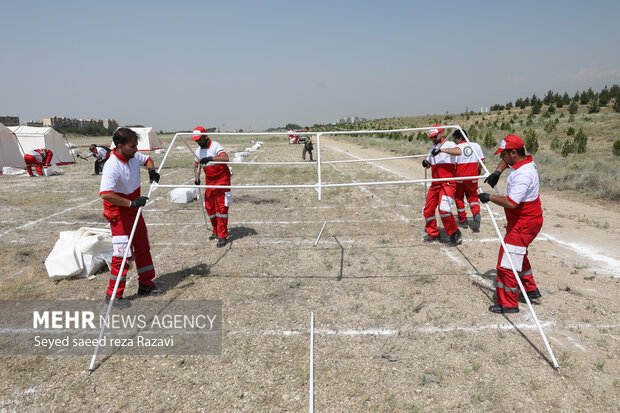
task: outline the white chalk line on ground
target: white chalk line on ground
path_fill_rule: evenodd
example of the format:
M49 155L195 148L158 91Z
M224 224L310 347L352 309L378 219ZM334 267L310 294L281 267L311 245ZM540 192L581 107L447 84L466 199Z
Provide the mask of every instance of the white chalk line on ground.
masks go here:
M470 332L474 333L489 330L511 330L515 328L526 330L537 330L535 323L497 323L477 326L464 326L432 327L428 326L413 328L401 328L391 329L381 328L359 329L315 329L315 334L330 336L397 336L402 334L415 333L425 333L429 334L440 333L463 332ZM226 335L234 335L238 334L251 335L262 335L281 336L283 337L301 335L310 333L306 330L270 329L266 330L242 329L227 332ZM620 328L620 324L604 324L578 323L564 324L550 321L541 324L543 328L553 327L561 329L579 328L610 329L615 329Z

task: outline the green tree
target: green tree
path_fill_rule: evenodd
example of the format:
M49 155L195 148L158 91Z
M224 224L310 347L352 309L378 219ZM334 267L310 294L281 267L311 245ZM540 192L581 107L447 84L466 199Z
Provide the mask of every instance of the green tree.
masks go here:
M526 129L524 132L525 139L524 140L525 147L529 153L534 154L537 152L539 147L537 133L532 129Z
M566 91L562 97L562 104L565 105L569 105L571 101L571 100L567 92Z
M614 112L619 113L620 113L620 97L616 97L615 100L615 102L613 106Z
M596 113L600 112L600 107L599 100L597 97L593 97L595 98L591 99L590 104L588 107L588 113Z
M536 100L536 101L533 105L532 103L531 113L534 115L539 114L541 110L542 106L542 102L540 100Z
M601 106L602 107L606 107L609 102L611 98L611 95L609 90L606 85L603 90L599 93L599 102Z
M578 104L576 100L572 100L569 106L568 110L571 115L573 115L577 113L579 105Z
M562 141L557 137L556 137L551 141L550 145L550 149L555 152L559 152L561 150L562 146Z
M552 114L556 112L556 108L554 104L553 103L549 105L547 109L547 113Z
M551 134L554 131L556 127L556 123L554 121L550 120L547 122L545 122L544 126L544 130L547 134Z
M575 131L574 127L569 127L566 132L568 136L574 136L575 132Z
M573 152L573 146L571 141L569 140L567 140L563 143L561 151L561 155L565 158L571 153Z
M584 153L586 152L587 142L588 139L586 135L581 128L579 130L574 137L573 142L573 148L576 153Z
M543 103L546 105L551 105L554 101L554 92L551 90L549 90L546 94L543 99Z
M614 156L620 156L620 139L618 140L617 140L613 143L612 152Z
M497 142L495 138L493 136L491 130L488 130L484 138L483 143L482 143L485 148L490 149L494 148L497 146Z

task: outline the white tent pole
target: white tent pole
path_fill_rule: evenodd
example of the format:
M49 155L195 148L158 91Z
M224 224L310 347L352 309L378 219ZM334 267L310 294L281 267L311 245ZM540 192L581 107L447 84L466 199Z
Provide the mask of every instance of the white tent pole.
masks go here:
M318 200L320 201L322 198L322 184L321 163L321 158L320 139L321 133L317 133L317 168L318 184L317 182L318 188Z
M325 221L316 240L314 244L315 248L317 246L319 241L321 237L327 222L328 221Z
M314 409L314 315L311 311L310 332L310 358L309 363L310 363L309 386L309 412L313 413Z

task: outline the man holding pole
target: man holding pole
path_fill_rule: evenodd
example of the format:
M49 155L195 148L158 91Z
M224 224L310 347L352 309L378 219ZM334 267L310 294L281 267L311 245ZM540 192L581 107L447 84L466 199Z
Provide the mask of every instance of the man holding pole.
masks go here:
M530 300L540 298L541 294L536 285L529 260L527 248L541 230L543 222L543 216L539 193L539 177L531 155L526 156L523 139L515 135L508 135L502 141L494 155L500 154L501 159L510 169L510 173L507 179L504 196L482 193L478 195L480 201L486 203L490 201L505 208L507 223L507 232L504 238L505 246L517 273ZM497 304L489 307L489 311L501 314L519 312L518 302L525 302L525 298L519 291L519 287L506 253L502 247L499 252L497 267L497 283L496 288Z
M147 230L143 216L139 216L131 246L129 240L139 209L145 205L149 198L141 196L140 167L144 166L149 170L150 183L159 181L159 174L155 171L153 162L150 157L137 152L138 138L135 132L128 128L119 128L114 132L113 139L115 147L112 151L112 155L104 165L100 187L100 196L103 200L104 208L104 216L110 224L113 243L113 252L111 274L105 300L109 301L113 293L118 277L121 277L114 299L118 300L122 298L126 282L126 276L128 269L128 263L124 266L122 274L119 274L126 248L130 248L127 254L127 260L133 256L135 260L139 283L138 296L143 296L162 293L156 287L153 281L155 273L151 256Z
M447 244L455 246L462 243L462 236L455 219L451 211L452 203L455 193L455 181L440 181L432 183L427 194L425 206L423 212L426 221L425 228L427 234L423 240L429 242L440 241L440 233L436 222L435 211L437 207L446 233L450 238ZM433 125L428 136L432 139L434 145L431 149L428 157L422 161L423 167L431 169L433 179L450 178L455 178L456 174L455 158L461 154L461 150L452 142L445 140L443 136L444 130L437 127L441 125Z
M471 229L475 232L479 232L481 218L479 201L477 195L478 183L477 179L463 181L456 181L455 200L458 218L458 226L464 228L468 228L464 198L466 198L470 208L472 215ZM461 130L457 129L454 133L455 140L462 153L456 159L456 177L475 176L480 175L482 167L477 160L484 161L484 155L480 146L474 142L468 142Z
M199 126L194 129L195 135L190 139L197 142L199 146L195 153L196 157L200 162L195 162L195 184L200 186L200 166L202 166L205 174L205 185L214 185L231 186L231 175L229 167L224 164L212 164L211 161L222 162L229 162L229 158L222 145L218 142L211 140L206 134L205 127ZM232 203L232 196L229 188L205 188L205 208L212 224L213 232L209 239L211 240L218 239L217 246L219 248L225 246L227 242L228 233L227 229L228 219L228 211L229 207Z

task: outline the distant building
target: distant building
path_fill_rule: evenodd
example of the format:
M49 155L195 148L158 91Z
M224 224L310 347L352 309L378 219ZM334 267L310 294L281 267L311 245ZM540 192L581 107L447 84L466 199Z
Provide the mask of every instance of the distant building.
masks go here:
M339 118L336 122L336 124L340 124L353 123L367 120L365 118L361 118L356 116L349 116L347 117Z
M44 126L43 122L39 121L30 120L25 122L24 123L25 126L40 127Z
M106 119L102 120L98 119L79 119L63 117L52 117L48 118L45 118L42 120L43 126L58 127L67 127L80 128L91 125L101 126L111 130L118 128L118 122L114 119Z
M114 130L118 128L119 126L118 121L114 119L104 119L103 122L103 127L110 130Z
M11 116L0 116L0 123L1 123L8 127L9 126L20 126L20 124L19 117Z

